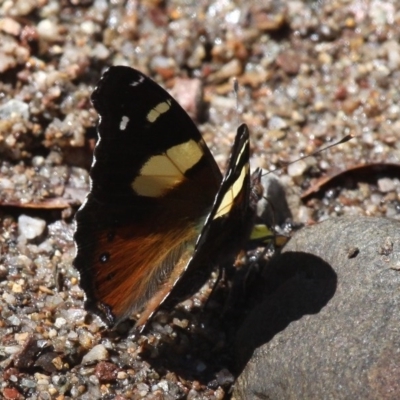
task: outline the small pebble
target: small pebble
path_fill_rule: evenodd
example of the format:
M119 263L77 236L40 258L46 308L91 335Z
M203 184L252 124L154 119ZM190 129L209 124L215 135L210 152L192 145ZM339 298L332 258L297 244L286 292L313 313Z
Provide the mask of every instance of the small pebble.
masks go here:
M382 178L380 179L379 179L377 183L378 183L379 190L384 193L390 192L396 189L394 188L396 187L393 179L387 178Z
M66 324L68 322L63 318L59 317L58 319L57 317L54 323L54 325L58 328L60 328Z
M288 175L292 177L297 177L302 176L307 168L307 163L303 160L299 160L294 163L289 165L288 168Z
M18 225L19 233L27 239L30 240L42 235L46 226L46 222L44 220L37 218L33 218L26 215L21 215L18 219Z
M8 304L11 305L15 305L16 303L16 298L12 294L5 292L2 295L3 300Z
M233 59L233 60L223 65L219 70L209 77L209 81L212 82L220 82L229 78L238 76L241 74L242 68L241 64L240 64L239 60L235 59Z
M1 105L0 106L0 119L4 120L14 118L22 118L28 121L30 114L29 109L29 105L22 101L16 99L12 99L7 102Z
M124 371L119 371L117 374L117 379L122 380L126 379L128 376L126 372Z
M21 30L21 25L15 20L11 18L2 18L4 19L0 19L0 30L10 35L17 36L20 34Z
M268 128L271 130L281 130L287 128L287 123L283 118L276 116L272 116L274 117L271 117L268 123Z
M15 293L22 293L23 291L23 289L21 285L16 283L13 283L12 290Z
M82 364L88 364L92 363L96 361L107 360L109 356L108 352L104 345L100 344L98 344L93 347L82 359Z
M144 397L149 391L149 386L147 384L143 383L139 383L137 386L137 388L139 392L140 396Z
M57 40L58 36L58 26L52 21L48 19L46 19L40 21L37 26L37 31L40 37L43 39L51 41Z

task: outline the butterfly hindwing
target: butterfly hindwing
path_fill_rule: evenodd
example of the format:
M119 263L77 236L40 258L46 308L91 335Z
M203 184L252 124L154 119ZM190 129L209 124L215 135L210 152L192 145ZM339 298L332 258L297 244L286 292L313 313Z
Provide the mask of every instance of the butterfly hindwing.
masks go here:
M255 188L260 184L260 174L258 170L250 176L249 160L250 152L248 127L243 124L238 129L226 173L222 181L209 214L199 235L193 255L187 266L185 273L174 288L171 296L186 297L198 290L209 276L212 269L218 265L232 264L237 254L244 248L253 226L256 214L256 205L262 193L253 193Z

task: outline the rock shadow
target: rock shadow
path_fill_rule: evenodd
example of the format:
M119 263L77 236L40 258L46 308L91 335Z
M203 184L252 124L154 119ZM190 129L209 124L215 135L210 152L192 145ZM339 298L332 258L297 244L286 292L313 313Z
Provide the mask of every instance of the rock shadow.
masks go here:
M311 254L300 252L286 252L275 257L266 266L263 272L263 290L263 299L251 311L238 330L235 342L235 354L237 373L241 372L251 357L255 349L270 341L275 335L282 331L292 322L298 320L306 315L318 313L329 301L335 293L337 285L337 275L330 265L320 258Z

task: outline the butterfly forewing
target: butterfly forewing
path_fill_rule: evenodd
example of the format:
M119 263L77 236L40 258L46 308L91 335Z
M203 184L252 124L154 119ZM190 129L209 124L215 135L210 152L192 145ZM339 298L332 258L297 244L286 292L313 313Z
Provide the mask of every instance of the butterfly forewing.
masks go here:
M201 136L191 119L168 93L140 72L127 67L111 67L103 76L92 95L92 101L101 118L98 128L99 139L95 149L94 160L90 174L92 180L90 193L76 216L77 227L75 235L77 254L74 264L81 274L81 284L86 294L86 308L96 313L110 326L138 311L145 305L152 304L146 313L150 316L170 290L172 286L186 268L202 225L212 206L221 181L221 174Z

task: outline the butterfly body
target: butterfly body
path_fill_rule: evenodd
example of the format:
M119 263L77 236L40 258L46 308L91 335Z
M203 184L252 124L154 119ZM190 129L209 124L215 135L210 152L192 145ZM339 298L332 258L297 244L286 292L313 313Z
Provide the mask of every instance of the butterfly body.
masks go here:
M186 295L193 293L202 282L189 283L199 270L206 276L215 265L234 258L249 237L254 221L256 205L260 195L251 190L259 184L260 177L249 172L249 140L247 126L239 127L226 175L224 179L209 150L191 119L173 98L152 80L136 70L126 67L111 67L103 76L92 95L92 101L101 118L98 127L99 137L91 170L91 190L76 216L76 234L77 253L74 263L80 274L81 284L86 296L85 308L100 316L109 327L141 311L135 326L141 329L173 289Z

